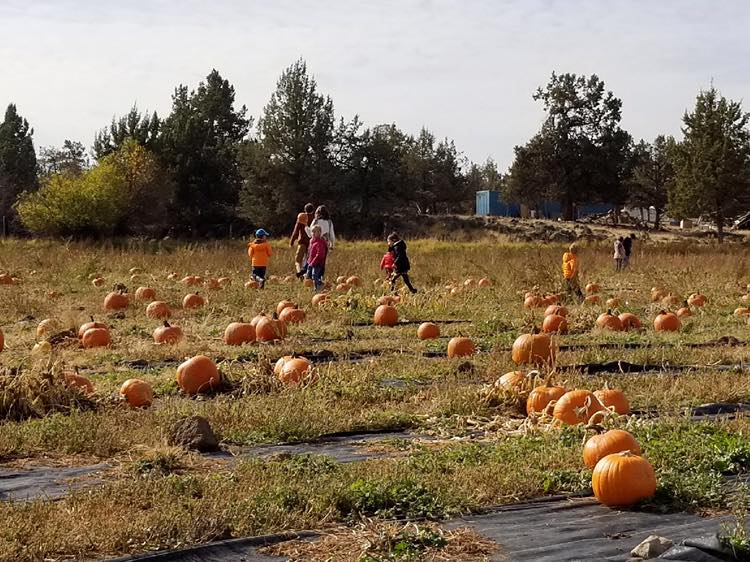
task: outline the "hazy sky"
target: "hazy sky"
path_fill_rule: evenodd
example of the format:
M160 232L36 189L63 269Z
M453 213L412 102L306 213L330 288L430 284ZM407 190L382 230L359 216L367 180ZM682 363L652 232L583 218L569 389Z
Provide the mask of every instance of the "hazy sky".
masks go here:
M302 55L323 91L333 98L337 115L358 115L369 125L392 121L411 133L426 125L439 137L449 136L469 158L480 161L491 155L503 169L511 162L513 145L525 142L539 127L543 111L530 97L536 87L546 82L551 72L597 73L623 102L623 125L636 137L650 139L660 133L679 133L681 113L692 104L697 91L712 81L728 97L741 100L750 90L750 2L743 0L633 0L361 1L351 0L162 0L152 1L0 0L0 104L15 102L34 127L36 145L59 145L66 137L90 145L95 131L133 106L168 114L173 90L180 82L193 87L215 67L236 86L237 101L257 117L283 69Z

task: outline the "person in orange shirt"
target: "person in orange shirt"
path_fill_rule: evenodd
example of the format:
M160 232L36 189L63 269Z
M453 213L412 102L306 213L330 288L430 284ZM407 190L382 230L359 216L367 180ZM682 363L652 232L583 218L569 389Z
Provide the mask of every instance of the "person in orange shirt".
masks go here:
M272 254L271 246L267 240L270 234L262 228L255 231L255 240L248 245L248 256L251 262L252 270L251 277L259 283L260 288L264 288L267 268Z
M583 294L581 290L578 276L579 272L578 246L574 243L570 245L568 252L563 253L562 264L562 271L568 293L574 293L579 299L583 299Z

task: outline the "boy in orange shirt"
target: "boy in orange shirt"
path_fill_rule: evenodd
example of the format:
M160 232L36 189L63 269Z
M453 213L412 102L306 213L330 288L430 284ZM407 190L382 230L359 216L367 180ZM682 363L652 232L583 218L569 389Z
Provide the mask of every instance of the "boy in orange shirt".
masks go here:
M260 288L264 288L267 268L272 252L271 247L267 239L271 235L262 228L255 232L256 239L248 245L248 256L251 262L252 270L251 277L259 283Z
M568 252L563 253L562 264L562 271L568 293L573 293L583 300L583 294L581 290L578 275L579 271L578 250L578 246L574 243L570 245Z

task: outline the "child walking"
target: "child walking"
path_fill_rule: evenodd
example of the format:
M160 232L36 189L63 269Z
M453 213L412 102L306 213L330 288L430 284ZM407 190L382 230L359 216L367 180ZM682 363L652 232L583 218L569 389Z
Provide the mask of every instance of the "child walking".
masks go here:
M322 236L322 228L318 225L314 225L311 230L312 235L309 246L307 262L309 271L314 283L315 292L319 292L323 285L323 278L325 270L325 266L328 250L328 243Z
M579 271L578 248L575 243L570 245L569 250L563 254L562 263L562 271L566 286L567 292L576 295L581 301L584 297L580 287L578 276Z
M613 256L615 264L615 270L620 271L624 268L625 264L625 250L624 241L623 237L620 237L615 240L614 245L614 254Z
M407 252L406 244L395 231L388 236L387 240L389 244L388 250L393 256L394 271L391 277L391 291L395 292L398 278L401 277L412 294L418 292L412 285L409 278L410 264Z
M387 251L382 258L380 263L380 267L381 271L384 271L386 275L386 279L390 279L394 271L394 255L389 251Z
M258 283L260 288L264 288L266 277L266 273L272 252L271 247L267 239L271 235L262 228L255 231L255 240L248 245L248 256L251 262L252 271L251 276Z

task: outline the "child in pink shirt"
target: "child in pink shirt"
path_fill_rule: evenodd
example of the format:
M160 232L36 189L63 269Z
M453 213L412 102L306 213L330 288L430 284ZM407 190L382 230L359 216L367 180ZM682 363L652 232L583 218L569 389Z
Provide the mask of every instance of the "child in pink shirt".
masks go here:
M325 271L325 265L328 249L328 243L321 235L322 231L320 225L314 225L311 230L312 236L309 244L307 261L310 274L314 282L316 292L322 288L323 284L323 278Z

